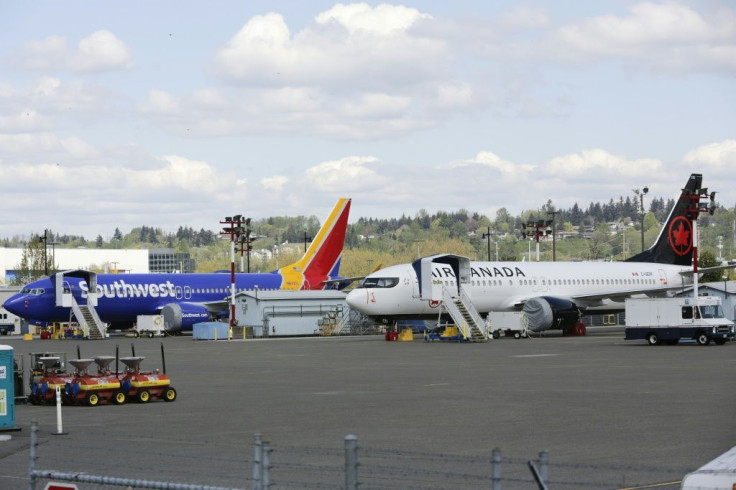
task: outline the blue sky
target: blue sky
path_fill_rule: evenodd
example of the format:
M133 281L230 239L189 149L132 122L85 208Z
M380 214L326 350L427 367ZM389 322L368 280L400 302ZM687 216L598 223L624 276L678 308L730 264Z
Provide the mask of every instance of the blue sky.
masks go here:
M502 206L514 213L543 206L549 198L559 207L633 195L631 188L649 186L652 196L673 197L691 172L703 172L706 185L720 191L719 202L734 206L736 149L736 6L726 0L685 1L453 2L351 3L283 1L131 2L5 1L0 7L0 172L4 188L4 212L0 218L0 237L29 234L48 228L61 233L109 237L116 226L124 231L144 224L174 231L179 225L214 229L225 215L243 214L257 218L279 215L315 215L322 220L338 197L353 197L351 222L360 217L395 217L420 211L471 209L493 216Z

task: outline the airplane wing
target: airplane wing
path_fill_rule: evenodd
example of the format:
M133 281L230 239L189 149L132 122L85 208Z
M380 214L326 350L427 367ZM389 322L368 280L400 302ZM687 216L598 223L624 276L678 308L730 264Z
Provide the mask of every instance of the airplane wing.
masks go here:
M516 299L513 304L516 309L521 309L528 300L542 296L556 298L573 302L577 302L579 307L587 308L597 303L601 306L604 305L603 301L608 300L616 302L620 302L627 298L638 295L643 295L660 294L664 292L682 290L681 284L676 286L652 288L644 288L636 290L619 291L601 292L593 294L577 294L568 296L564 296L548 294L537 294L522 298ZM582 305L579 303L586 303L587 305Z
M341 290L347 287L353 283L353 282L362 280L366 278L370 274L374 273L382 268L382 262L375 267L367 274L363 276L343 277L321 281L326 285L335 284L342 286L338 288Z
M733 264L729 263L730 264L702 268L698 268L698 274L704 274L704 273L720 271L736 268L736 263ZM691 270L686 270L679 273L682 275L692 274L694 272Z

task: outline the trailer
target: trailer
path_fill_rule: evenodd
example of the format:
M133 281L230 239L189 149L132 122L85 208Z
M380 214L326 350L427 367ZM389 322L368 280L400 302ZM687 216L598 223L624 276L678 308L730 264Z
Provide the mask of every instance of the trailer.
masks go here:
M146 403L153 399L159 399L167 402L171 402L175 400L177 396L177 392L171 384L169 376L165 374L165 366L162 374L158 369L146 372L140 370L140 364L146 358L137 356L119 358L126 367L125 371L120 379L120 384L122 391L129 400L135 400L141 403Z
M76 371L73 377L65 384L63 402L67 404L84 404L90 406L96 406L100 404L106 404L111 402L118 405L125 403L126 396L121 389L121 384L117 374L110 371L109 367L115 356L98 356L93 359L76 359L68 361L74 366ZM94 362L97 366L97 374L88 374L88 366Z
M152 338L158 336L165 336L166 334L163 315L138 315L136 324L132 332L133 332L134 337L145 336Z
M527 328L527 324L524 312L520 311L501 312L497 311L490 311L487 316L488 336L497 339L503 335L508 336L512 336L517 339L528 337Z
M55 403L55 390L58 388L63 391L67 382L72 379L72 375L66 372L66 353L40 352L29 353L31 371L29 380L30 390L28 397L28 401L34 405L51 405Z
M734 323L724 316L720 298L711 296L703 296L696 298L683 297L668 298L626 299L625 306L625 340L645 340L651 345L665 344L674 346L682 339L695 339L699 345L707 345L712 341L718 345L723 345L735 336Z

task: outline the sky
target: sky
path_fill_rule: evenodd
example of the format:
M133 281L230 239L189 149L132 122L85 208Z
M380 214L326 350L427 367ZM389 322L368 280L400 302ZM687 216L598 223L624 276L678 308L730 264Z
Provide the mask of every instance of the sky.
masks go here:
M719 192L716 200L730 208L736 203L736 6L729 0L657 1L409 1L401 3L340 3L320 1L155 1L99 2L75 0L5 1L0 4L0 179L3 199L0 238L43 232L110 238L117 227L124 233L141 224L175 232L179 225L216 230L224 216L316 216L322 222L339 197L353 198L350 223L361 217L387 218L464 209L494 217L500 207L515 214L551 202L560 209L634 195L633 189L649 188L649 197L675 197L691 172L703 173L704 185Z

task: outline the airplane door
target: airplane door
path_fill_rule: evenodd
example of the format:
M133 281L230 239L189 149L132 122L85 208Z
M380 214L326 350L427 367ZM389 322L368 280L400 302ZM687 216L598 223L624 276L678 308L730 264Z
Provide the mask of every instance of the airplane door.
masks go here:
M440 254L419 259L412 264L418 278L419 298L423 300L442 301L442 291L446 283L451 295L457 296L461 286L470 284L470 260L464 257L447 254ZM433 276L435 265L439 266L438 277ZM470 289L465 287L466 292Z
M176 285L175 290L176 299L182 299L183 295L182 294L182 288L181 286L177 286Z
M192 290L190 286L184 286L183 290L184 294L184 299L191 299L192 295Z
M668 285L668 280L667 275L665 271L661 269L658 270L659 274L660 286L665 287Z

